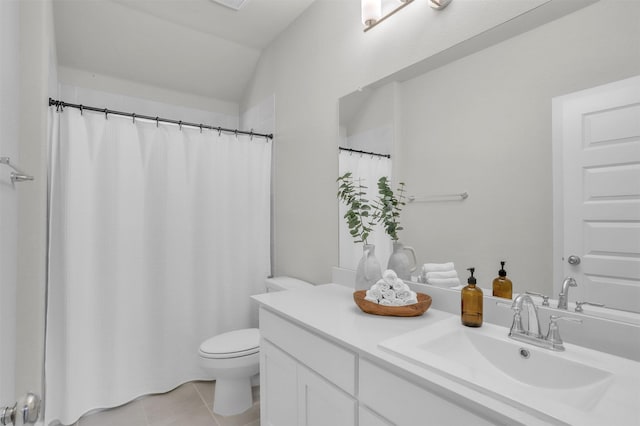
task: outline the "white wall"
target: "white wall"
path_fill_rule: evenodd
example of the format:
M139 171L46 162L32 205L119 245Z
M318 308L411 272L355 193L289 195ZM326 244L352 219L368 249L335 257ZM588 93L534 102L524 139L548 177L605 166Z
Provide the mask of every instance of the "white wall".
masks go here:
M55 79L55 47L53 43L53 24L50 0L34 2L20 1L19 38L20 64L19 152L20 166L36 179L32 182L21 183L18 189L18 213L17 300L16 383L15 397L18 397L30 391L42 396L42 371L44 352L44 331L46 260L47 140L47 98L56 94L51 84Z
M390 83L382 86L355 92L341 99L340 104L340 126L345 128L346 134L346 144L342 146L353 149L384 154L391 154L393 150L393 141L395 129L396 117L395 101L398 88L396 83ZM346 109L355 109L348 114L343 114L343 107L349 103L348 98L362 98L354 103L352 107Z
M638 3L605 0L480 54L432 71L426 79L406 84L402 93L415 108L400 113L411 127L400 138L417 139L417 123L424 125L432 109L448 110L456 114L433 130L429 142L421 135L422 147L410 162L406 146L397 152L398 178L415 191L470 190L472 196L460 211L425 211L424 206L406 209L402 239L417 249L419 260L456 259L460 270L472 265L478 266L483 280L495 277L498 258L507 257L511 276L528 277L522 284L535 291L551 280L551 200L550 114L551 96L637 73ZM248 106L269 91L275 91L277 104L275 148L278 160L275 168L276 230L275 274L290 274L316 282L330 281L330 266L337 263L336 189L338 125L338 97L439 52L532 6L526 2L455 1L440 14L429 9L426 2L418 2L364 35L359 26L359 2L317 2L265 52L245 101ZM529 197L515 199L516 214L493 213L501 189L507 192L504 200L513 199L515 189L491 178L493 170L477 164L478 157L492 161L516 158L505 166L512 177L524 178L520 190ZM456 129L448 139L459 153L450 171L438 170L436 175L415 164L431 154L430 144L455 125ZM497 126L478 143L473 136L492 114L488 107L480 117L472 117L465 103L484 103L499 107L507 126ZM469 229L461 223L492 214L490 223L474 229L472 236L447 240L454 232ZM515 122L516 102L534 96ZM508 249L502 249L496 224L504 228ZM486 83L465 81L476 74L484 76L488 87L478 87ZM523 124L533 128L525 138L519 130ZM456 94L449 99L445 89L452 85ZM452 149L445 149L439 156L453 157ZM477 186L468 186L481 176L486 176ZM432 91L439 103L428 101ZM473 118L470 127L464 122Z
M16 297L17 265L17 189L11 182L10 177L11 169L0 165L0 324L2 324L2 343L0 347L0 407L12 404L16 397L15 392ZM10 157L12 162L19 164L18 151L19 130L18 125L19 92L18 88L19 78L19 25L19 3L15 1L0 1L0 156Z
M254 132L261 133L270 134L275 131L275 99L272 94L265 99L242 113L240 117L240 128L243 130L253 130Z
M237 103L224 101L204 96L200 96L118 78L98 73L61 66L59 70L59 82L64 89L61 93L62 100L71 103L78 103L102 108L119 109L124 111L186 121L194 121L207 120L202 124L211 124L236 128L238 123L239 107ZM207 111L206 115L202 117L201 111Z

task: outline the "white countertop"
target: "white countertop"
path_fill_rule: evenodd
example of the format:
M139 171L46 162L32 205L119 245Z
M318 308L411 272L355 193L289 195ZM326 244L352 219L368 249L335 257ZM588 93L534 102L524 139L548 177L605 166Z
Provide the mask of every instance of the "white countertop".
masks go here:
M440 373L404 359L380 348L378 344L383 341L422 328L437 327L437 322L457 316L450 313L431 308L420 317L391 317L366 314L359 309L353 300L351 288L336 284L327 284L313 287L253 296L264 307L322 336L356 352L359 356L373 361L404 377L417 382L425 380L525 424L591 424L595 425L620 423L613 420L618 416L610 412L617 409L616 401L607 401L603 404L599 404L588 412L579 412L571 407L561 410L553 409L553 414L540 407L531 408L526 401L517 401L510 399L508 395L489 395L450 378ZM636 393L626 396L627 401L620 401L622 409L631 405L635 407L636 412L631 415L639 420L629 424L640 424L640 383L635 387ZM636 369L638 364L620 357L619 361ZM602 354L608 358L612 355Z

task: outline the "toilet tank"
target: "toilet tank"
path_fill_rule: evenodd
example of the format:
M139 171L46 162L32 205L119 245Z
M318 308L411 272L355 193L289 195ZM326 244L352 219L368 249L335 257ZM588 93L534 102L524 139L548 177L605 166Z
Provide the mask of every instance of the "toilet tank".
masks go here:
M296 278L285 276L275 277L267 278L265 281L267 292L280 291L313 286L313 284Z

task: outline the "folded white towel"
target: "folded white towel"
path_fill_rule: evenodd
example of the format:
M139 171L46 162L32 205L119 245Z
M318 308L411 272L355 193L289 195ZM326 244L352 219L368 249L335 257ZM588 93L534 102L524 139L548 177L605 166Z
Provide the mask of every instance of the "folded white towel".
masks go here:
M409 288L407 284L405 284L402 280L398 280L392 285L392 289L397 292L402 291L409 290Z
M378 286L376 287L381 291L387 290L391 289L391 285L386 282L382 279L378 281L374 286Z
M382 298L382 292L379 287L380 286L374 285L368 290L367 289L365 300L367 297L375 299L376 302L380 299Z
M454 263L452 262L449 262L445 263L425 263L422 268L423 273L432 272L439 272L446 271L455 270Z
M459 286L460 282L458 278L432 278L427 280L427 284L433 285L439 287L452 287Z
M409 286L399 279L394 271L390 270L386 270L383 274L383 278L366 291L365 300L387 306L403 306L417 303L417 297L416 293L410 290Z
M383 278L388 278L394 280L395 280L398 278L396 272L390 269L388 269L384 271L382 275Z
M382 291L382 298L385 299L391 300L396 298L396 294L394 290L390 289L388 290L386 290Z
M410 290L404 290L396 292L396 297L403 300L408 299L415 296L415 293Z
M433 272L427 272L426 274L426 278L427 280L435 278L437 279L444 278L458 278L457 272L454 270L449 270L451 271Z

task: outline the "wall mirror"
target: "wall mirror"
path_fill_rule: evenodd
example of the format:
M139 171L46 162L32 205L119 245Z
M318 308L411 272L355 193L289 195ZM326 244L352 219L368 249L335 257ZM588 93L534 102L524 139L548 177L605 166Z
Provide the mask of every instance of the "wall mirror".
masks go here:
M475 266L479 285L491 294L491 284L504 260L516 293L531 291L557 298L562 278L554 274L554 196L552 128L552 100L564 95L624 79L640 74L640 55L633 43L633 27L602 16L606 8L624 8L624 4L599 2L543 25L501 34L500 42L486 33L340 98L340 146L358 150L391 155L391 174L395 182L405 181L408 194L417 197L416 201L405 206L401 216L401 241L415 248L419 263L454 261L461 283L466 283L466 268ZM609 301L607 308L585 307L583 312L626 319L624 311L640 312L640 299L620 308ZM600 302L579 282L570 292L570 301ZM353 241L341 236L341 267L354 268L343 259L343 252L353 251ZM637 276L627 281L629 285L640 286ZM387 261L376 248L383 268ZM637 314L629 314L630 321L637 322ZM468 192L467 200L454 195Z

